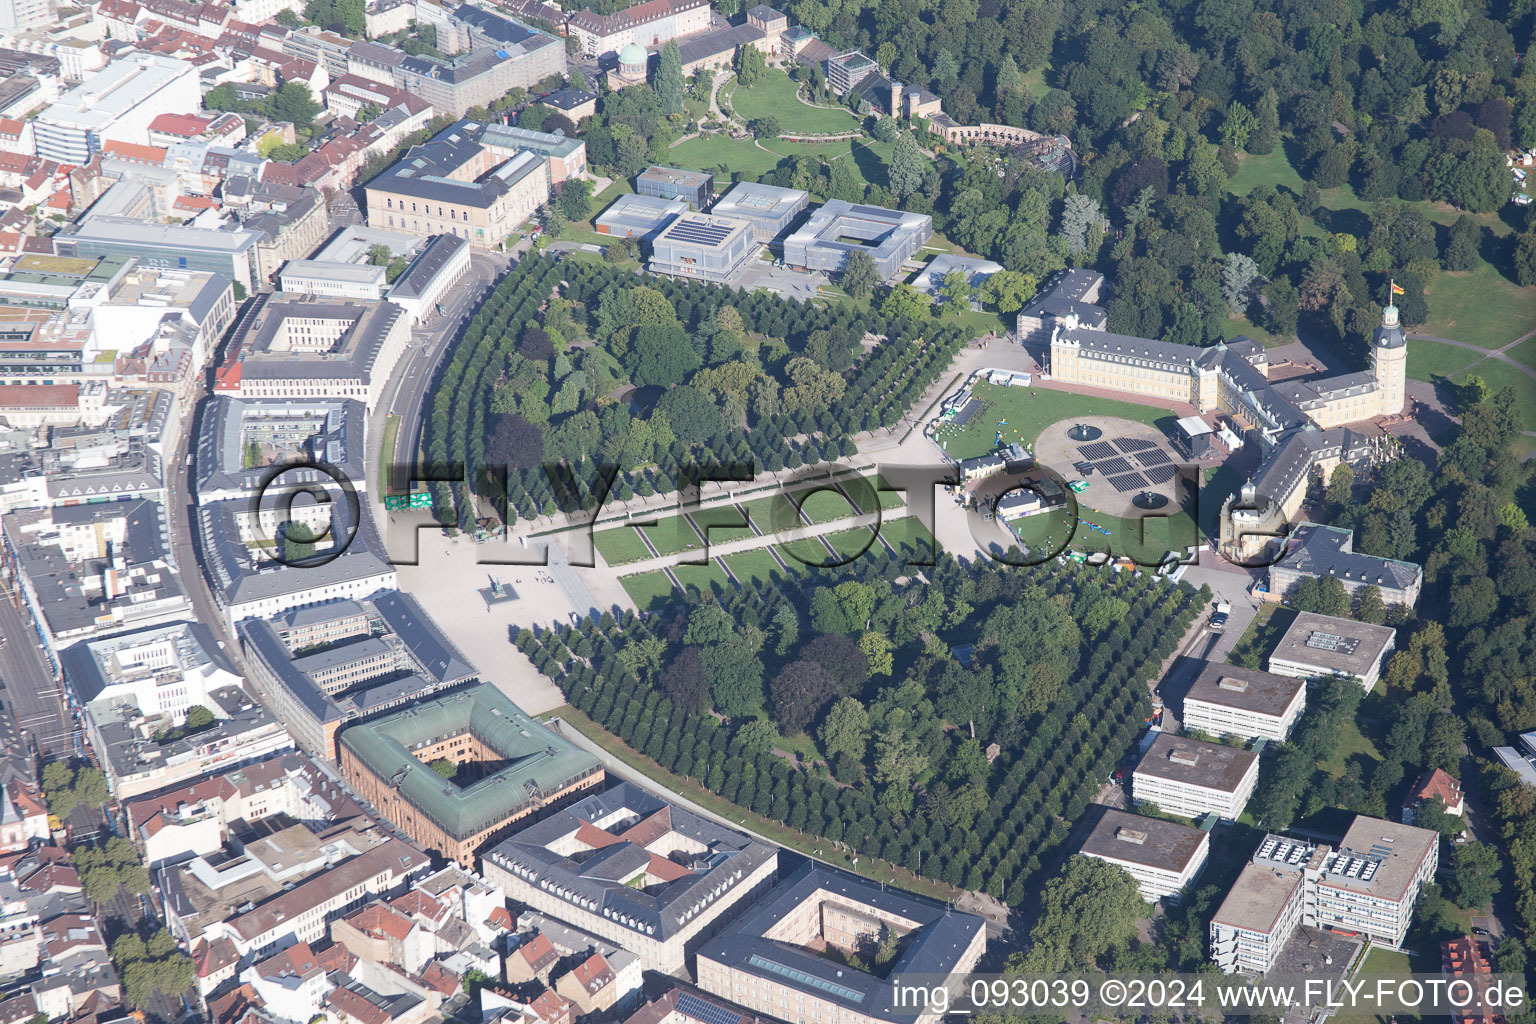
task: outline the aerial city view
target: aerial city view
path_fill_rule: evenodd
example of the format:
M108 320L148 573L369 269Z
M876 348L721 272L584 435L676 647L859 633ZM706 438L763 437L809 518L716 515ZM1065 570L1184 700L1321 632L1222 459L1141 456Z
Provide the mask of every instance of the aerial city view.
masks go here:
M1536 1024L1536 294L1536 4L1525 0L782 0L0 0L0 1024L827 1024L1284 1022Z

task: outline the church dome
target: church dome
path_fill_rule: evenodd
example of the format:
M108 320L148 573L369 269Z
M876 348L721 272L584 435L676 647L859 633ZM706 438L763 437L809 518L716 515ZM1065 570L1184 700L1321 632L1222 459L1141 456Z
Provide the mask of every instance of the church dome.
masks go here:
M643 72L648 62L648 54L644 49L631 41L621 49L618 56L621 72Z

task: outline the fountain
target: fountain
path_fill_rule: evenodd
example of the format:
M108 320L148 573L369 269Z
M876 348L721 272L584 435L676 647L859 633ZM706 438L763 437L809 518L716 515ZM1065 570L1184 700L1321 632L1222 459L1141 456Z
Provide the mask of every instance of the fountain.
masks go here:
M1067 435L1071 440L1081 442L1091 442L1099 439L1102 435L1102 429L1083 423L1079 423L1067 431Z

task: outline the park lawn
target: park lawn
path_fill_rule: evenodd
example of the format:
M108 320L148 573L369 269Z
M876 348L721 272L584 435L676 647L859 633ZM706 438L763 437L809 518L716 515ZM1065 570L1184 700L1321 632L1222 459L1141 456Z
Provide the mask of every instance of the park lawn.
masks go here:
M1041 98L1049 92L1051 88L1044 78L1051 66L1047 63L1038 68L1034 68L1027 71L1022 76L1024 87L1030 95L1037 99Z
M811 106L801 102L797 95L797 84L785 73L771 70L752 86L737 85L730 96L730 104L737 116L749 122L766 117L775 117L784 132L822 134L859 130L859 120L848 109Z
M698 548L702 542L683 515L675 515L659 520L653 525L638 527L655 548L659 555L670 555Z
M1093 552L1105 552L1117 556L1126 556L1146 567L1156 566L1170 550L1180 550L1199 542L1194 518L1182 511L1170 516L1141 520L1124 519L1095 511L1083 504L1080 508L1080 522L1073 524L1066 512L1048 513L1026 517L1012 524L1015 534L1031 548L1035 557L1055 555L1063 549ZM1107 534L1088 527L1088 522L1107 530Z
M1531 369L1536 370L1536 337L1533 337L1508 350L1507 355L1514 360Z
M1245 335L1250 338L1259 341L1267 348L1276 347L1291 343L1294 339L1275 334L1253 323L1245 316L1232 316L1225 319L1222 324L1222 337L1230 339L1238 335Z
M1319 768L1335 778L1344 776L1349 759L1357 755L1363 755L1373 761L1379 762L1382 758L1374 743L1360 730L1358 715L1344 724L1338 745L1330 752L1328 757L1317 764Z
M596 549L611 567L652 557L633 527L623 526L612 529L603 530L594 534L593 539Z
M764 534L778 533L802 528L805 524L796 511L795 506L786 492L752 500L743 506L752 521Z
M749 525L742 525L743 512L734 505L725 505L712 508L696 510L689 513L694 522L705 534L711 546L725 544L746 539L756 535Z
M1491 265L1480 259L1472 271L1440 274L1426 294L1430 317L1428 322L1416 329L1416 333L1462 341L1490 349L1499 348L1536 329L1536 287L1521 288L1508 280ZM1414 342L1410 341L1410 359Z
M685 169L712 171L723 164L749 180L758 180L772 171L782 157L778 153L758 148L751 139L735 140L724 134L713 134L687 140L669 149L667 161L670 165Z
M731 580L716 559L703 564L677 564L672 567L674 575L685 588L691 586L698 588L702 592L709 592L713 589L725 589L731 586Z
M853 504L840 492L834 489L812 491L803 499L802 510L810 518L812 523L818 525L839 519L851 517L855 514Z
M1522 417L1524 430L1536 432L1536 380L1526 374L1518 367L1500 360L1484 359L1453 377L1454 383L1465 384L1468 377L1475 375L1481 377L1495 394L1506 386L1514 388L1517 398L1516 405Z
M1269 185L1286 188L1299 196L1305 187L1305 182L1289 161L1282 147L1277 146L1269 155L1260 156L1244 153L1238 154L1239 169L1227 182L1227 190L1234 195L1245 196L1254 188L1263 185Z
M938 553L936 541L931 531L915 516L904 516L897 519L882 522L880 529L880 537L897 551L914 557L919 563L926 562L928 557L936 557Z
M856 558L875 547L878 543L874 531L869 527L856 527L824 535L823 539L843 558L848 559Z
M647 611L671 598L676 591L672 583L663 570L652 571L621 577L619 581L641 612Z
M783 576L784 571L767 548L757 548L725 556L723 560L735 576L744 583L749 580L761 583L766 583Z
M987 454L996 448L996 433L1001 429L1004 443L1019 441L1028 446L1033 446L1042 430L1059 420L1112 416L1152 425L1174 418L1170 412L1161 408L1047 389L1001 386L980 382L972 393L986 404L963 428L940 426L935 437L951 458L960 459ZM1007 424L999 427L999 420L1006 420Z
M1407 344L1407 378L1430 383L1436 377L1449 378L1484 358L1479 352L1457 346L1421 339L1413 339Z

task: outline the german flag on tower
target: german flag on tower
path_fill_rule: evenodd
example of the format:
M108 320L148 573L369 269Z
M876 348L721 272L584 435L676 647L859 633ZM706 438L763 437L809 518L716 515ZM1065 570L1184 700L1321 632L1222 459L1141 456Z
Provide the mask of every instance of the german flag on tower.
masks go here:
M1405 290L1401 287L1396 285L1395 281L1390 283L1390 288L1392 296L1403 295Z

